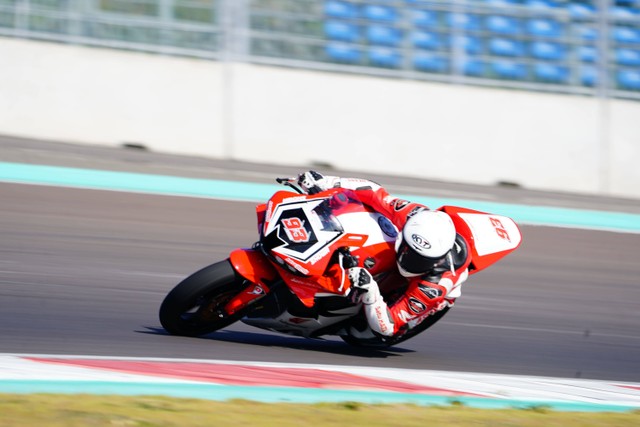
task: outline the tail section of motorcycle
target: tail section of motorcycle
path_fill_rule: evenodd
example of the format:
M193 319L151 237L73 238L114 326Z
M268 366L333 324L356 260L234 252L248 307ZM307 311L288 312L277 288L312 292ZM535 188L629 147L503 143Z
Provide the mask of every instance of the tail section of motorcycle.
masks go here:
M470 274L476 273L490 266L518 248L522 240L522 236L518 226L512 219L508 217L455 206L444 206L438 209L447 213L452 219L458 233L462 234L465 239L470 245L472 259L471 263Z

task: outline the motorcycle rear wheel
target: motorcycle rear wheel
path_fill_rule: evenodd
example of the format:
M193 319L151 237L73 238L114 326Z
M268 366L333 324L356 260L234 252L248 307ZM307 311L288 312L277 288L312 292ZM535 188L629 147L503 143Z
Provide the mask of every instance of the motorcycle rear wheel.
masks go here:
M428 317L423 321L415 327L409 330L404 334L397 339L393 341L391 345L394 345L402 342L414 337L427 329L431 327L437 322L448 312L451 307L447 305L447 307Z
M451 307L447 307L428 317L422 322L399 337L394 339L385 339L381 337L363 339L348 335L339 336L344 342L355 347L381 349L393 346L414 337L432 326L442 318L448 311Z
M169 292L162 303L159 312L160 321L164 329L171 334L192 337L204 335L225 327L236 321L244 315L243 311L230 316L222 311L227 302L245 288L243 285L244 279L238 276L227 259L210 265L194 273L185 279Z

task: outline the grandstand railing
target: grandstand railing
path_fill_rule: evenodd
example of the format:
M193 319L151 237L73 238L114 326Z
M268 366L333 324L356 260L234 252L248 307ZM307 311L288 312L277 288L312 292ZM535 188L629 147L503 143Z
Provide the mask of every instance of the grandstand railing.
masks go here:
M203 58L224 61L228 60L409 79L610 97L640 100L640 0L237 0L0 0L0 36L18 37Z

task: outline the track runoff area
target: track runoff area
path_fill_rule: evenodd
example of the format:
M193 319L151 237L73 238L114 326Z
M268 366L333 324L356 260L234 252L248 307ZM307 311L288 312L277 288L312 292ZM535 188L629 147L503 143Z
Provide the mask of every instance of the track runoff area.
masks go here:
M424 405L444 405L458 403L477 408L520 408L543 407L561 411L628 411L640 409L640 383L611 382L593 380L366 367L202 360L11 354L0 354L0 393L75 393L137 395L159 394L176 397L224 400L239 398L265 402L295 402L302 403L356 401L366 403L412 403ZM280 187L272 185L139 174L0 162L0 181L18 183L211 198L245 201L263 201ZM410 197L414 200L432 205L455 204L486 211L499 211L521 223L633 233L640 233L640 215L622 213L525 206L460 200Z

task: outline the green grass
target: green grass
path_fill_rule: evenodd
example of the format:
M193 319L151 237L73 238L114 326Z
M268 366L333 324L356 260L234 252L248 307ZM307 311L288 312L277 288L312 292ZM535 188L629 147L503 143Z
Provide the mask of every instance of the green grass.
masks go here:
M429 426L537 426L579 427L614 426L640 426L640 411L621 413L596 413L554 412L542 407L525 410L487 410L467 408L461 405L442 407L427 407L412 405L372 405L353 402L305 405L284 403L272 404L240 400L224 402L190 399L179 399L164 397L139 397L78 395L24 394L0 394L0 426L49 426L53 427L94 426L250 426L298 427L339 425L376 427L381 426L425 427Z

